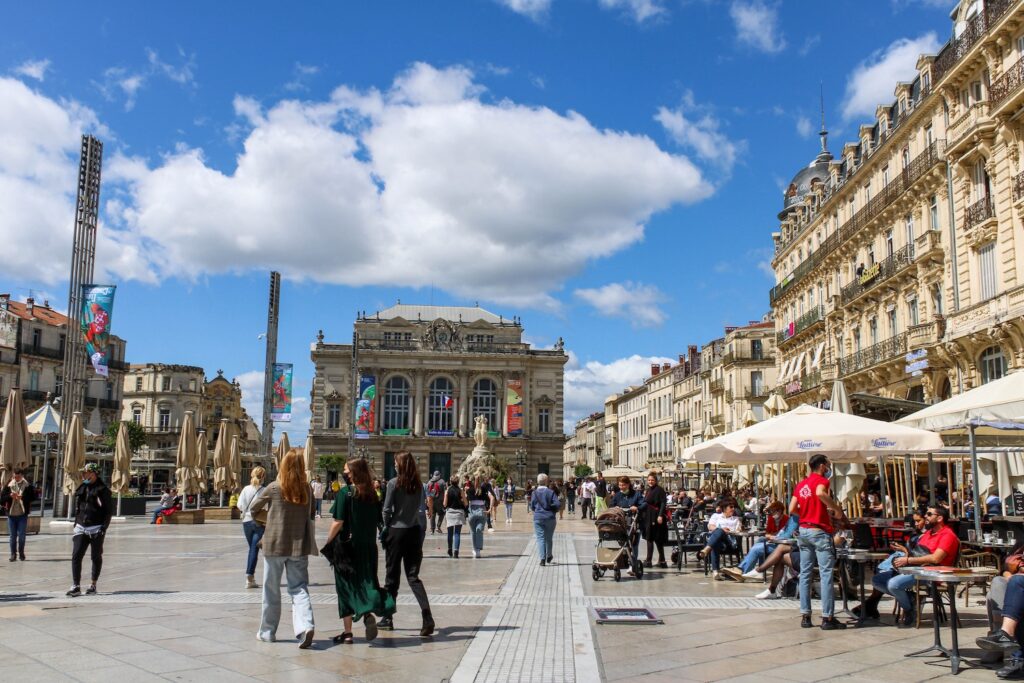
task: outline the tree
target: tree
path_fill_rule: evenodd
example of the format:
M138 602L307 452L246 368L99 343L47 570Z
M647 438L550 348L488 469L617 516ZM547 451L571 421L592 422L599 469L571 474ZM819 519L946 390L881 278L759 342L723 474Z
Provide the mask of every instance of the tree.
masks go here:
M125 421L128 430L129 442L132 453L136 453L140 448L146 444L146 434L144 428L140 424L133 421ZM111 451L115 449L117 435L121 422L115 422L109 425L106 431L104 444Z
M574 475L577 477L585 477L591 475L593 472L592 468L586 464L577 464L574 469Z
M347 460L347 456L340 454L321 454L317 460L317 467L324 470L330 475L336 475L342 471Z

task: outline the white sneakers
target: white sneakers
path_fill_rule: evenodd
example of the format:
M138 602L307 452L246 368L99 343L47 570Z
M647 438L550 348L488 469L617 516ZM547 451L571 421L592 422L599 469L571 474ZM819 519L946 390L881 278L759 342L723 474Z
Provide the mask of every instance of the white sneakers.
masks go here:
M765 589L765 590L755 596L756 599L763 600L770 600L779 599L777 595L769 589Z
M764 575L762 572L758 572L755 568L741 575L746 579L750 579L754 580L763 581L764 579Z
M473 558L476 559L480 556L479 551L475 550L473 550Z
M487 530L488 533L494 533L495 531L493 527L489 527Z

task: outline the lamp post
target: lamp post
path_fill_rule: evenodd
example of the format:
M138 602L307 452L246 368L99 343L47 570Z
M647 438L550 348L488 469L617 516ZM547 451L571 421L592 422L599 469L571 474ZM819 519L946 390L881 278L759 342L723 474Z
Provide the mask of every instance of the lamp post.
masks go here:
M355 457L365 459L367 463L371 470L373 466L368 449L364 446L359 446L354 449Z
M520 484L525 490L524 472L527 462L527 452L525 448L519 446L515 452L517 469L518 468Z

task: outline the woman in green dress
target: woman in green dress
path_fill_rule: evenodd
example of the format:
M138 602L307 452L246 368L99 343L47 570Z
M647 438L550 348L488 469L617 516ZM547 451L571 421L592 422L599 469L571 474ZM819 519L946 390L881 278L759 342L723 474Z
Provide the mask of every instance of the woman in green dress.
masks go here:
M378 559L377 538L378 528L382 520L382 505L374 490L371 472L365 459L358 458L347 462L344 467L344 477L348 485L338 491L331 509L333 520L328 537L328 543L345 528L352 534L354 576L345 577L335 569L336 592L338 597L339 615L344 621L344 632L334 638L335 642L352 643L352 620L363 620L367 641L375 640L378 632L376 617L390 617L395 611L395 599L380 587L377 571Z

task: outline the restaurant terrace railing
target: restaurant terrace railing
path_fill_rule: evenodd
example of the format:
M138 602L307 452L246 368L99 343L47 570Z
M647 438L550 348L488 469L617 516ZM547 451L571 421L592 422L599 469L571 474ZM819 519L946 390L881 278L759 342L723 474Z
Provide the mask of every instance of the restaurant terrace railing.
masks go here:
M895 275L913 262L913 245L908 244L896 251L885 259L863 269L860 275L851 283L841 289L841 298L844 305Z
M802 262L780 283L770 290L770 298L772 302L798 282L820 264L834 251L857 233L938 163L942 161L942 156L945 145L945 140L935 140L904 169L889 182L881 191L859 210L838 229L821 242L820 247Z
M907 334L904 332L860 351L840 358L839 363L839 372L842 377L868 368L895 357L905 354L907 349Z

